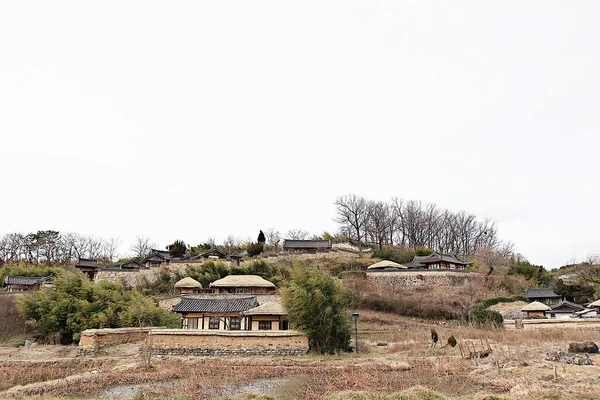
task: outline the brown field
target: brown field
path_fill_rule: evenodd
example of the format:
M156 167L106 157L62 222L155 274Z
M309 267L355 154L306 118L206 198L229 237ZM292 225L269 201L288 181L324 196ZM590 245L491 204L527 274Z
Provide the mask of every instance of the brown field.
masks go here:
M583 366L546 361L547 352L567 349L569 342L593 340L600 343L600 329L593 327L563 330L488 331L474 328L399 317L391 314L362 311L359 326L359 354L342 354L335 356L308 355L299 357L157 357L147 366L147 358L138 354L139 346L130 344L115 346L94 357L77 357L77 347L71 346L0 347L0 398L25 398L33 396L44 399L72 398L91 399L197 399L202 398L235 399L268 398L279 399L489 399L600 399L600 369L597 365ZM492 348L491 356L480 359L463 359L459 346L440 348L453 333L464 353ZM435 348L431 348L430 331L433 327L441 339ZM600 364L600 355L591 355L594 364Z

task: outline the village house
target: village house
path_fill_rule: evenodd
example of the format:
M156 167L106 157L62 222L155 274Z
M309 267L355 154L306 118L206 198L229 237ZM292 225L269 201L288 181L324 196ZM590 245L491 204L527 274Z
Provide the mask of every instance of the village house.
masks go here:
M173 311L181 315L182 329L223 330L289 330L289 324L285 318L285 312L280 304L273 302L267 302L260 306L256 296L249 297L225 296L202 298L183 297L180 303L173 306Z
M546 318L545 312L550 310L549 306L543 303L536 301L528 304L524 306L521 310L526 313L528 318Z
M557 304L561 302L562 298L561 296L553 292L552 288L527 288L524 296L531 302L537 301L550 306Z
M171 256L169 251L163 250L151 249L150 253L142 260L142 264L147 268L159 267L163 265L169 264L171 260Z
M438 270L442 269L457 270L463 270L472 263L460 260L456 257L457 256L435 252L433 254L426 256L414 256L413 261L404 265L410 269L421 269Z
M175 283L175 288L179 290L179 295L193 294L198 292L202 287L201 283L190 277L186 277Z
M4 282L6 292L31 292L39 290L42 286L55 278L52 274L44 277L24 276L6 276Z
M575 313L584 311L586 308L582 306L566 300L563 300L558 303L550 305L550 310L546 311L546 315L550 318L558 318L556 319L570 318L575 315Z
M133 259L122 263L118 263L111 266L111 268L116 268L124 270L135 270L144 269L146 268L144 264L139 261L135 259Z
M213 289L213 293L221 294L226 293L258 294L273 294L276 290L276 286L271 282L257 275L229 275L221 279L214 281L208 286Z
M297 253L315 253L328 252L332 249L332 244L330 240L295 240L285 239L282 248L284 252Z
M219 250L215 248L211 248L211 249L205 251L195 256L190 258L190 260L212 259L225 259L226 255L222 252Z

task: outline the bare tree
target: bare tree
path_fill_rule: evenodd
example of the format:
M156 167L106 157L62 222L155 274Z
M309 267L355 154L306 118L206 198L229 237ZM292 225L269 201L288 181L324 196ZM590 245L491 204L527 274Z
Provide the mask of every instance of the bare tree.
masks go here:
M118 257L117 253L118 249L122 242L120 238L112 237L107 240L104 241L103 246L103 251L104 257L105 257L111 261L115 261Z
M289 239L296 240L305 240L309 235L309 233L303 230L299 229L291 229L286 233L286 237Z
M139 258L143 258L147 256L150 252L152 248L149 237L144 236L137 236L131 248L133 252L135 257Z
M369 216L369 210L367 206L367 201L362 197L352 194L346 194L348 195L339 196L334 202L337 211L336 222L349 226L355 234L354 238L357 242L359 249L361 248L360 243L364 236Z
M281 239L281 237L280 233L275 227L271 227L264 232L266 237L267 243L269 245L274 246L278 244Z

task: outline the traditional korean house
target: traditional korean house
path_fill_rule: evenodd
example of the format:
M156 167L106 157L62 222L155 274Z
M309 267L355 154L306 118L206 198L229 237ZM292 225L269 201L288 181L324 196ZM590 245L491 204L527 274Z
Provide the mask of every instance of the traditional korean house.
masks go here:
M85 274L92 280L93 280L95 276L98 271L103 265L100 260L96 259L91 259L79 258L77 263L75 267Z
M286 252L297 253L311 253L328 252L332 249L332 244L330 240L294 240L286 239L283 243L282 249Z
M179 295L193 294L198 292L202 287L201 283L190 277L185 277L174 284L175 288L179 290Z
M549 310L545 312L547 317L560 319L565 318L570 318L577 312L584 311L586 308L580 305L570 302L566 300L562 300L562 301L556 304L551 305Z
M550 307L547 305L537 301L527 304L520 310L527 313L528 318L546 318L545 312L550 310Z
M456 256L452 255L434 252L434 253L428 256L415 256L410 263L404 265L410 269L422 269L437 270L441 269L460 270L464 270L471 262L459 260Z
M208 286L213 289L213 293L217 293L221 294L226 293L236 293L259 294L270 294L276 292L276 286L271 282L257 275L229 275L221 279L214 281Z
M561 302L562 298L561 296L553 292L552 288L527 288L524 295L530 302L537 301L545 304L551 306L557 304Z
M111 267L125 270L134 270L145 269L146 267L143 263L135 259L118 264L115 264Z
M142 260L142 264L144 264L147 268L158 267L165 265L170 263L171 259L170 252L166 250L162 250L152 249L150 253Z
M222 330L251 330L251 319L242 315L243 312L258 307L258 302L256 296L240 298L228 298L224 296L217 298L195 298L183 297L180 303L173 306L173 311L182 315L182 329L199 329Z
M212 248L208 250L195 256L190 258L191 260L210 259L225 259L226 255L222 252L216 248Z
M49 275L44 277L22 276L6 276L4 282L6 292L31 292L39 290L44 284L54 279L54 275Z

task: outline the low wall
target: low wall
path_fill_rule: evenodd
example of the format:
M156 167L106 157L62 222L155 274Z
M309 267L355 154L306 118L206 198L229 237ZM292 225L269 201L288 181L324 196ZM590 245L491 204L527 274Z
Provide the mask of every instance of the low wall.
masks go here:
M469 271L455 271L433 270L422 270L420 271L399 271L389 272L385 271L379 272L371 271L367 271L367 278L373 286L383 288L403 288L421 286L462 286L467 282L476 279L481 279L481 274Z
M600 329L600 318L593 318L585 319L525 319L521 320L522 328L517 328L517 320L504 320L504 327L508 330L535 330L548 329L563 330L568 329L591 330L596 330Z
M151 330L149 342L158 354L167 355L221 356L226 355L298 355L305 354L308 350L308 340L305 334L295 331L214 331L170 329Z
M144 327L142 328L119 328L91 329L82 331L79 343L79 348L80 352L93 352L103 347L118 344L139 342L143 342L147 337L151 329L161 329L165 327Z

